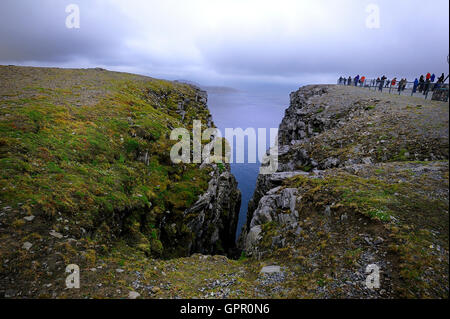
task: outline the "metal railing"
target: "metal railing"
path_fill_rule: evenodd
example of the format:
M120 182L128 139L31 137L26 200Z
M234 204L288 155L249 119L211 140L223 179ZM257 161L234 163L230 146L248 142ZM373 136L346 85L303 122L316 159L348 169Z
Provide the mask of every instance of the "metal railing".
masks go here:
M429 97L433 100L439 100L448 102L449 94L449 83L423 82L416 85L412 82L407 81L402 83L398 79L393 85L392 80L382 81L375 79L365 79L364 82L359 81L356 85L353 78L349 85L347 78L346 81L338 81L338 85L356 86L359 87L380 92L387 92L391 94L406 95L422 97L426 99Z

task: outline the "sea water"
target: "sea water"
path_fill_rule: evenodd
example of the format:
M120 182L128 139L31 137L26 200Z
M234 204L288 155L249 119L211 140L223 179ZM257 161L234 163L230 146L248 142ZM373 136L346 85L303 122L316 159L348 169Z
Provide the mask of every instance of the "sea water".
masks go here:
M270 128L278 128L284 115L285 110L289 104L289 93L297 89L299 86L278 86L272 87L268 86L260 87L255 86L235 89L205 88L208 92L208 105L215 123L224 137L225 128L241 128L244 130L247 128L254 128L256 132L260 128L266 128L267 135L266 138L266 149L270 148L269 137ZM245 163L231 163L231 171L238 181L238 187L242 194L242 199L237 229L236 237L240 234L242 227L245 223L248 203L253 194L255 187L260 165L258 158L256 163L248 163L247 151L248 145L247 137L245 140Z

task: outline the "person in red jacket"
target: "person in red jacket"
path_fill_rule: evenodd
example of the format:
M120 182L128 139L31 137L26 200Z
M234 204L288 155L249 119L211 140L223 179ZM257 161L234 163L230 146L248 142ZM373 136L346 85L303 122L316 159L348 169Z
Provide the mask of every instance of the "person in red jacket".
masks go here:
M361 86L364 86L365 78L366 80L365 76L362 76L360 80L361 84Z
M431 74L429 73L427 73L426 78L427 81L430 80L431 76Z

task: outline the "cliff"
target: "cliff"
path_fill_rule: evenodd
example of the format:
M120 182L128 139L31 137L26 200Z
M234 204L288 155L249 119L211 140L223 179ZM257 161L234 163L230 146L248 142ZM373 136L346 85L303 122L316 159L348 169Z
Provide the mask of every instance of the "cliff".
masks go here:
M247 221L239 241L246 254L262 260L275 260L291 266L300 283L290 292L296 296L370 298L423 297L448 297L448 104L401 96L380 94L359 88L332 86L306 86L290 94L290 104L280 125L278 138L279 166L275 174L259 175L255 192L248 206ZM374 264L381 270L379 289L368 289L365 283L367 266Z
M240 199L235 180L226 164L173 164L168 155L173 143L168 137L174 127L192 128L192 119L202 119L203 128L215 126L208 111L206 93L191 85L102 70L73 70L9 67L0 66L0 240L0 297L15 298L347 298L448 297L448 104L372 92L359 88L331 86L307 86L291 94L291 103L280 126L279 137L279 165L277 173L259 176L240 241L244 251L237 261L223 255L232 252ZM79 264L81 280L79 289L66 289L66 268L69 264ZM380 268L380 287L372 289L366 286L368 266Z
M69 264L76 264L87 270L100 259L112 256L119 250L125 251L124 260L141 253L146 258L170 258L188 256L194 253L226 254L235 247L234 240L240 204L240 192L228 165L204 164L173 164L170 158L170 150L176 141L169 140L172 128L183 127L192 131L193 120L202 120L202 129L214 127L207 105L207 94L195 86L124 73L111 72L101 69L67 69L0 66L0 165L1 169L0 222L0 295L35 297L43 293L44 282L51 286L60 281L62 290L65 267Z

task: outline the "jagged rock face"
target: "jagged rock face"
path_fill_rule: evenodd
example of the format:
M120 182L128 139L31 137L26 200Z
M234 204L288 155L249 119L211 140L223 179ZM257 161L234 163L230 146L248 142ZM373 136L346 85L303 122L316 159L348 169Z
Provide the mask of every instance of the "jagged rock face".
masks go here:
M191 241L187 243L187 250L189 254L197 253L210 254L230 254L235 248L235 236L241 202L241 194L237 187L237 182L235 178L231 173L230 165L226 164L221 167L215 164L205 162L200 166L201 170L208 166L212 168L211 177L209 182L207 191L201 195L194 205L185 211L184 216L196 216L192 219L186 218L188 228L192 231L193 236ZM207 103L208 99L207 92L200 89L195 86L197 92L195 100L207 109ZM212 116L208 114L206 125L210 129L213 125ZM184 112L181 104L179 105L180 112Z
M252 223L254 215L253 212L258 208L260 200L271 190L276 189L282 184L283 180L299 175L305 175L308 173L301 171L294 171L290 172L279 172L272 174L260 175L258 176L254 194L251 200L249 201L247 219L246 224L240 237L239 242L241 242L242 238L246 236L248 230L252 227ZM255 226L253 222L253 227Z
M297 200L297 188L283 188L279 186L270 190L259 200L257 208L253 213L253 216L250 222L249 230L244 245L245 251L251 254L257 252L258 242L260 240L259 235L261 232L261 225L271 222L275 222L280 225L285 226L297 226L296 222L298 218L298 213L295 207Z
M230 253L235 246L235 235L241 201L241 194L237 187L237 182L235 178L229 171L229 165L226 166L226 170L222 172L217 168L217 165L213 165L215 169L212 173L212 177L207 190L198 200L194 205L185 212L185 217L193 214L197 216L188 222L188 226L194 235L193 240L188 243L188 249L190 253L201 252L207 254L219 254Z
M323 120L319 117L314 116L308 109L309 100L312 96L325 94L328 91L326 87L317 87L315 86L304 88L290 94L290 107L285 111L285 115L279 127L279 133L278 140L280 146L285 145L289 145L297 141L302 140L313 135L313 134L323 130L331 122Z
M241 194L237 187L237 181L230 171L230 165L225 165L220 168L215 164L206 161L198 166L198 170L211 170L207 189L192 206L186 209L180 218L168 209L156 222L161 230L161 239L162 245L165 249L165 257L183 256L195 253L212 254L231 254L236 249L235 236L241 200ZM194 97L180 96L174 111L187 126L192 125L192 121L197 119L191 105L194 101L198 111L203 113L199 119L204 120L202 124L209 128L215 127L207 105L208 98L207 92L193 85L188 84L196 91ZM136 159L149 166L149 156L147 151L140 151ZM138 128L133 131L133 135L152 140L149 133ZM207 152L207 145L203 151ZM213 141L209 147L213 147Z
M290 107L285 111L285 115L279 127L278 136L279 172L273 174L259 175L257 181L254 194L248 205L247 217L247 221L239 239L239 246L250 250L250 248L245 239L251 229L255 211L258 207L260 201L268 191L280 185L286 179L301 174L305 174L307 172L295 171L293 162L283 161L283 156L291 151L291 145L306 139L314 134L319 130L323 130L326 124L330 125L330 121L323 121L313 115L316 114L308 111L309 100L312 96L325 94L328 90L325 86L313 86L299 89L299 90L290 94ZM299 160L308 158L306 152L299 152L300 157Z
M167 229L164 244L170 246L172 242L176 242L175 246L178 252L174 255L190 255L194 253L211 254L232 254L236 248L235 237L241 201L241 196L236 179L231 173L230 164L225 164L220 167L206 159L198 168L202 170L207 169L211 170L207 189L192 206L185 210L182 219L176 221L163 217L161 227ZM203 123L208 128L213 128L214 124L207 105L208 98L207 92L194 85L188 84L196 90L194 101L203 109L208 111ZM176 113L181 116L181 121L192 121L196 117L187 118L186 106L192 101L183 97L177 106ZM204 147L203 151L207 152L209 147L213 147L214 141ZM141 158L145 161L145 155ZM184 249L178 249L181 245ZM185 123L189 125L193 123Z

